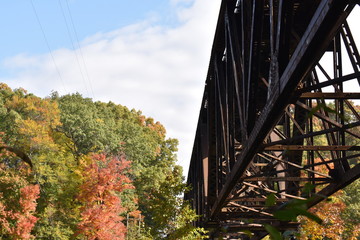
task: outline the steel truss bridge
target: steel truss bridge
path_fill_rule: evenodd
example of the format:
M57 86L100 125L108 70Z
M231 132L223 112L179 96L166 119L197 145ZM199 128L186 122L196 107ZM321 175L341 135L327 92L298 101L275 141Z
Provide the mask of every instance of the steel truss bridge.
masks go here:
M360 1L339 0L222 0L202 102L187 182L193 189L185 195L201 218L194 224L210 229L210 238L215 239L225 230L223 236L233 239L248 239L241 231L248 230L253 232L253 239L260 239L266 235L264 224L276 225L280 230L297 229L298 222L281 222L272 216L275 210L282 209L290 200L311 197L309 208L323 200L323 196L329 196L360 177L360 122L359 107L360 91L360 57L347 18ZM276 206L267 207L265 201L269 193L275 196ZM303 195L302 188L308 183L315 187L308 196Z

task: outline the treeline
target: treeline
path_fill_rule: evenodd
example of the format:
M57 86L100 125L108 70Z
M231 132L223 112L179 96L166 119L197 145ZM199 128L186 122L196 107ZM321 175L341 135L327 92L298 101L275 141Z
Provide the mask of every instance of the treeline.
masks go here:
M186 190L183 180L182 168L176 164L177 139L167 139L165 127L151 118L144 117L140 111L130 110L123 106L112 103L95 102L78 94L59 96L56 92L46 98L40 98L22 89L11 90L5 83L0 85L0 239L7 239L132 239L202 239L202 229L193 227L190 222L196 218L195 212L182 200L181 194ZM31 159L31 165L16 153L20 153Z

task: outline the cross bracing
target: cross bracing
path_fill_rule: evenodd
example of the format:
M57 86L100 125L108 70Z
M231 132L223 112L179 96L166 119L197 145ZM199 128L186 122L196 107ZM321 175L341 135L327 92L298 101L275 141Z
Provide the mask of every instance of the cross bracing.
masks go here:
M211 230L210 235L214 238L225 228L230 238L246 238L241 231L248 230L253 231L253 239L260 239L265 235L264 224L270 224L284 230L297 228L298 222L281 222L272 216L275 211L282 208L291 200L312 198L308 203L309 208L357 179L360 175L360 116L359 112L360 86L360 56L348 17L359 1L330 0L222 0L221 7L213 45L188 176L188 183L193 189L185 195L201 217L196 224ZM276 206L267 207L265 202L270 193L275 196ZM315 187L306 195L302 190L308 183Z

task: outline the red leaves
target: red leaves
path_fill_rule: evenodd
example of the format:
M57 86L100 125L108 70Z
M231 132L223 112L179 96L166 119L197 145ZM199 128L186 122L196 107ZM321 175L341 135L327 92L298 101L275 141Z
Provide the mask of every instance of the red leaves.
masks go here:
M37 185L29 185L20 189L20 197L21 195L20 202L20 206L22 207L22 211L25 213L30 213L35 211L37 203L36 204L36 199L39 198L40 190L39 186Z
M31 231L35 225L38 219L33 215L36 209L37 204L36 201L40 194L39 185L28 185L20 189L20 197L19 201L20 209L12 210L7 210L5 206L0 201L0 226L5 230L6 234L10 236L11 239L29 239L33 238Z
M130 165L130 162L126 160L124 156L107 158L104 154L97 154L92 156L92 161L90 165L84 169L84 174L85 180L80 190L78 198L84 205L81 212L82 220L78 225L79 233L87 237L87 239L97 239L101 240L124 239L126 232L126 227L122 222L123 218L119 215L126 210L122 205L119 195L123 190L133 188L131 181L125 174Z

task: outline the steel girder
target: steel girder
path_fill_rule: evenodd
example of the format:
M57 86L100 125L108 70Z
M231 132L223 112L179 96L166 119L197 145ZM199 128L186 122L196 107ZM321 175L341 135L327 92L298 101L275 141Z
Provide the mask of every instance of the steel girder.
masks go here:
M223 0L220 11L211 57L187 181L193 189L185 195L201 217L196 224L211 229L214 237L224 229L230 234L241 237L241 231L247 229L254 232L254 240L264 236L264 224L271 224L288 229L297 227L297 223L282 223L273 218L273 212L291 200L312 197L312 201L307 204L309 208L322 200L322 196L328 196L352 182L360 176L360 126L359 104L360 94L360 56L346 18L356 5L356 1L336 0ZM265 198L272 193L276 199L276 207L266 207ZM307 182L315 186L309 196L304 196L301 190Z

